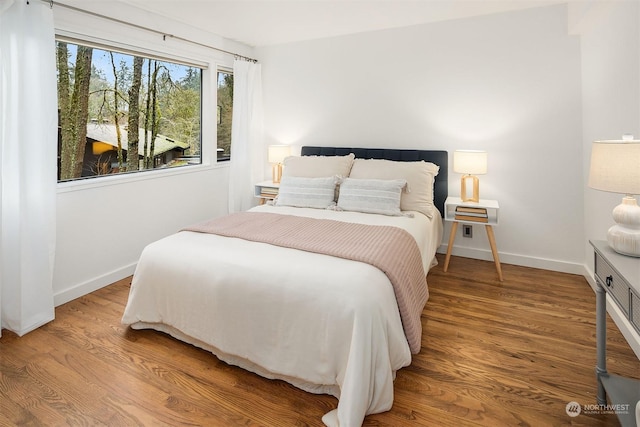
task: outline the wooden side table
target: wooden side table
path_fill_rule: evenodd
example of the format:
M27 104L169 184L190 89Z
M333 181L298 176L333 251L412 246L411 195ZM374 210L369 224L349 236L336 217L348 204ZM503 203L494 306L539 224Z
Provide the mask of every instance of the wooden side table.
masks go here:
M258 183L254 185L254 196L259 199L259 204L261 205L265 204L269 200L273 200L277 196L279 189L280 183L275 183L269 180Z
M484 225L487 235L498 275L500 281L503 281L502 271L493 230L493 226L498 225L499 209L499 205L496 200L480 199L478 203L466 202L462 202L461 198L449 196L445 202L445 220L453 222L448 242L448 246L444 264L444 272L447 272L453 246L457 232L458 224L460 223Z

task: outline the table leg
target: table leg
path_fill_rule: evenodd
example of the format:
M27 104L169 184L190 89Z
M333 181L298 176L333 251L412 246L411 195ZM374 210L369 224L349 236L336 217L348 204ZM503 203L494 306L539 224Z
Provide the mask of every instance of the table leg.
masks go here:
M496 246L495 238L492 227L491 225L485 225L485 227L490 245L493 257L495 263L499 278L502 283L503 277L501 267L499 256Z
M602 287L598 280L596 280L596 341L597 359L596 364L597 394L597 405L607 405L606 392L600 378L603 374L607 375L606 362L606 292Z
M451 253L456 234L458 226L458 222L453 222L452 225L449 238L447 251L444 264L444 272L447 272L448 267L451 255Z

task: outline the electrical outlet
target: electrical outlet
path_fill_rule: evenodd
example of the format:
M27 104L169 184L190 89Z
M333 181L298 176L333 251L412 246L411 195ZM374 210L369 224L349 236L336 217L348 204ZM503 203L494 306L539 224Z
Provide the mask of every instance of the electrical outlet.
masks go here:
M472 226L470 225L463 224L463 234L462 232L463 237L472 238L473 233L472 230Z

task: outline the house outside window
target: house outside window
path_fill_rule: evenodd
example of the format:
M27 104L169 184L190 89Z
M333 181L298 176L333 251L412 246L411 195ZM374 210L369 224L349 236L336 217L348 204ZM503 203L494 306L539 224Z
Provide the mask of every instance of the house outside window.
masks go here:
M127 173L136 173L162 168L183 167L202 163L201 139L202 91L202 68L150 57L140 54L119 52L58 40L56 44L58 89L58 181L66 181Z

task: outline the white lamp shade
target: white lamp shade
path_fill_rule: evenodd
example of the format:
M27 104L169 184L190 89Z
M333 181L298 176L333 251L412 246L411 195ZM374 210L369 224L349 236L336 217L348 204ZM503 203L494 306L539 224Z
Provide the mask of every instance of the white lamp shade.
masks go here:
M453 168L454 172L458 173L474 175L485 174L487 173L487 152L479 150L455 150L453 158Z
M592 188L605 191L626 194L640 194L640 140L613 140L611 141L595 141L592 145L591 161L590 168L588 185Z
M620 205L616 206L613 211L613 218L616 224L609 228L607 235L608 244L617 252L629 256L640 257L640 207L633 195L640 194L640 141L626 138L622 140L608 141L596 141L592 144L592 148L588 186L594 189L625 194Z
M290 155L290 146L286 145L269 145L268 148L268 162L277 164L283 162L284 158Z

